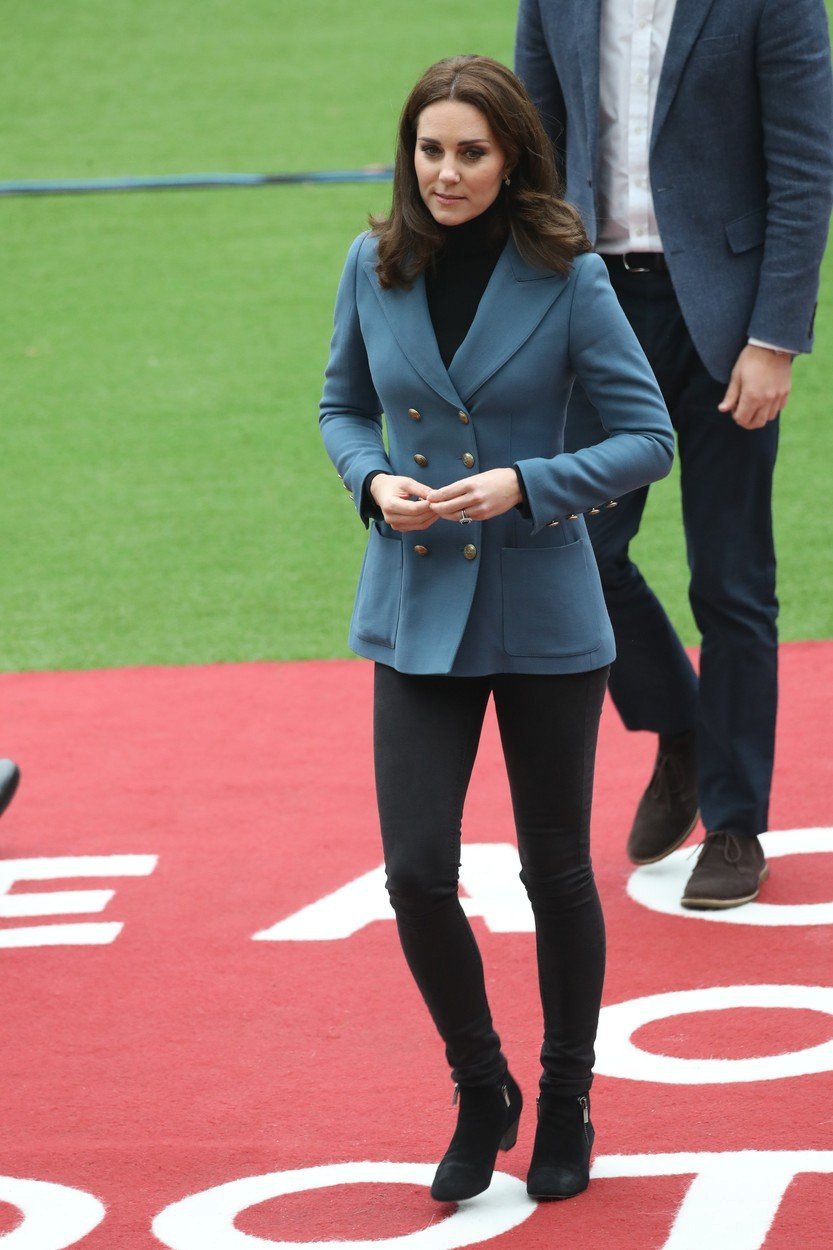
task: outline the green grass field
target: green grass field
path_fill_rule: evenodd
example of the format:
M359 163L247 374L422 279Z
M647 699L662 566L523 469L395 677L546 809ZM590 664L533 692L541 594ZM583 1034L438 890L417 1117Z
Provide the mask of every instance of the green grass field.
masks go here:
M387 207L388 185L357 185L0 200L0 393L2 400L0 452L0 667L13 670L345 655L346 625L365 534L320 447L316 415L336 284L346 248L371 211ZM396 114L408 89L425 64L455 51L481 51L511 62L514 0L303 3L299 0L170 0L5 0L0 19L5 64L0 89L0 179L353 167L390 160ZM827 405L833 371L833 274L823 279L815 353L796 365L794 397L783 423L777 491L783 638L833 637L833 560L826 500L831 441ZM638 557L688 641L696 637L687 606L678 495L674 477L654 489Z

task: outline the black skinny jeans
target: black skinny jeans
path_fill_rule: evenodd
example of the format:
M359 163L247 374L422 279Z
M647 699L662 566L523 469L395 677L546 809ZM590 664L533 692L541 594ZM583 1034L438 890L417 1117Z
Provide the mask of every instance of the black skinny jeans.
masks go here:
M413 676L376 664L374 724L376 784L389 892L406 961L443 1040L454 1080L465 1085L499 1082L507 1068L488 1005L479 949L458 897L462 812L490 692L494 698L510 786L524 884L534 912L539 979L544 1018L541 1083L564 1094L580 1095L590 1089L605 962L604 924L589 853L589 826L597 733L608 668L568 675Z

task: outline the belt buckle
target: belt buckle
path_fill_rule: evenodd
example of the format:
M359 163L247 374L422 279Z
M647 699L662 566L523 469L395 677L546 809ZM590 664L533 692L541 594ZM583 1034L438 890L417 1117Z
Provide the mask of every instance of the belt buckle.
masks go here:
M634 266L628 265L627 256L634 253L622 253L622 260L623 266L628 273L641 273L652 272L649 267Z

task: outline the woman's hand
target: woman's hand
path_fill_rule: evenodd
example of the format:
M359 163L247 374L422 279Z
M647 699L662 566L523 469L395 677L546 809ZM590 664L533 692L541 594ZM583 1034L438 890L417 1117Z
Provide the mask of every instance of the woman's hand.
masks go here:
M428 487L408 477L380 473L374 477L369 487L370 493L381 510L384 519L395 531L402 532L425 530L437 521L438 516L425 501L431 492Z
M503 514L522 501L522 496L515 471L511 468L500 468L487 471L450 484L438 490L429 491L426 496L428 504L435 514L457 522L463 509L472 520L483 521Z

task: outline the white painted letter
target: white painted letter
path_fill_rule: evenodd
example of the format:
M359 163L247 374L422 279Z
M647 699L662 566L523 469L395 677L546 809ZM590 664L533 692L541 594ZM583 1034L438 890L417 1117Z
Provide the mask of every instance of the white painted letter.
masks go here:
M533 914L520 880L518 854L514 845L505 843L468 844L462 848L460 882L465 895L460 898L466 915L482 917L492 932L532 932L534 928ZM385 887L385 867L378 867L266 929L253 934L254 940L283 941L308 941L345 939L375 921L394 919Z
M649 1177L693 1174L694 1178L677 1213L669 1236L661 1250L702 1250L705 1246L718 1250L762 1250L787 1188L796 1175L804 1173L833 1173L833 1151L761 1152L742 1152L604 1156L596 1159L591 1172L592 1179L631 1177L642 1179Z
M70 915L101 912L114 896L114 890L53 891L8 894L9 889L18 881L35 881L122 876L146 876L153 872L157 862L156 855L106 855L98 856L50 857L0 861L0 918ZM124 926L119 922L80 922L61 924L0 928L0 948L67 945L97 945L113 942Z
M833 988L796 985L736 985L657 994L605 1007L601 1011L596 1050L596 1069L599 1074L627 1079L673 1084L718 1084L778 1079L833 1070L833 1041L784 1054L744 1059L687 1059L646 1052L632 1042L632 1033L646 1024L678 1015L744 1008L791 1008L833 1015Z
M235 1219L250 1206L289 1194L346 1184L413 1184L429 1186L435 1171L434 1165L384 1162L359 1162L328 1165L241 1178L188 1197L165 1208L153 1221L152 1231L168 1250L266 1250L309 1250L310 1242L273 1241L247 1234L235 1228ZM395 1238L315 1241L316 1250L454 1250L492 1239L524 1222L536 1209L536 1205L527 1195L522 1180L496 1171L490 1189L473 1203L462 1203L450 1217Z
M0 1238L4 1250L65 1250L83 1238L101 1223L105 1215L105 1208L98 1199L83 1191L48 1182L0 1176L0 1201L10 1204L22 1212L23 1220L17 1227Z

